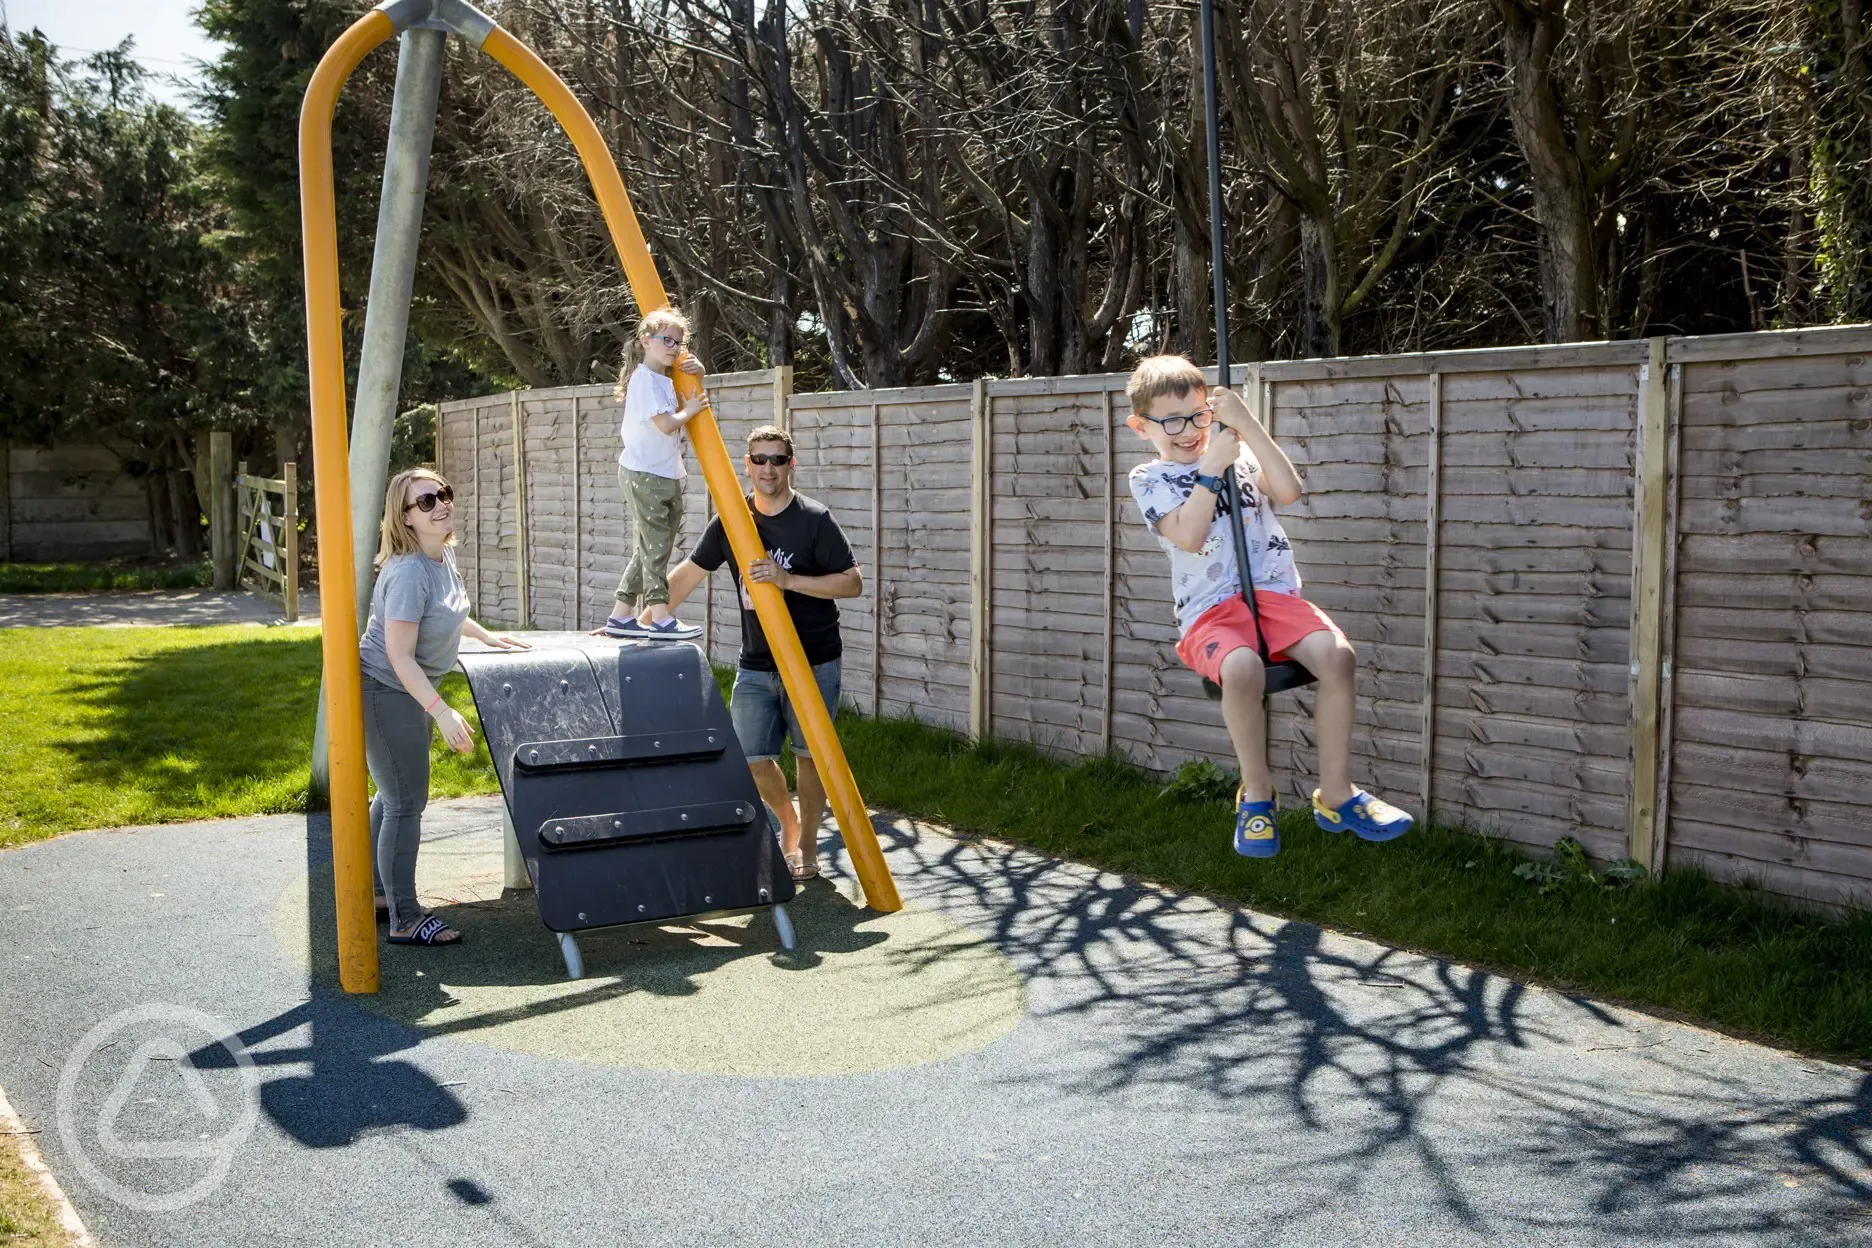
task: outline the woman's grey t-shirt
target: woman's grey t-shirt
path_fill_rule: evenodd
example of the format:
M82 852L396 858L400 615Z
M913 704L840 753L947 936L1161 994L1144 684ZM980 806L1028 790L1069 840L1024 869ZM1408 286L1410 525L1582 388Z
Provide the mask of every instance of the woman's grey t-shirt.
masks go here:
M462 627L470 612L470 602L457 568L453 547L444 547L442 562L434 561L421 552L392 556L380 569L372 596L370 615L360 643L360 662L364 673L392 687L402 687L386 651L384 620L418 623L414 660L433 683L456 665Z

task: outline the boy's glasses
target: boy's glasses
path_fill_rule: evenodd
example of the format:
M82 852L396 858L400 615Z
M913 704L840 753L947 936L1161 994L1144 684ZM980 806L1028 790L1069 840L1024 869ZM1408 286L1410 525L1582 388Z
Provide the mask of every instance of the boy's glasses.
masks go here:
M748 458L749 462L758 466L784 466L790 463L794 457L789 453L749 453Z
M1176 436L1192 425L1199 429L1209 427L1214 418L1213 404L1206 404L1192 414L1171 416L1160 419L1141 414L1141 418L1161 426L1166 435Z
M679 350L684 346L685 340L681 338L675 338L668 335L651 335L648 339L663 343L669 350Z
M421 494L412 502L406 504L405 510L414 507L425 513L431 513L438 503L452 503L454 497L452 487L444 484L438 491Z

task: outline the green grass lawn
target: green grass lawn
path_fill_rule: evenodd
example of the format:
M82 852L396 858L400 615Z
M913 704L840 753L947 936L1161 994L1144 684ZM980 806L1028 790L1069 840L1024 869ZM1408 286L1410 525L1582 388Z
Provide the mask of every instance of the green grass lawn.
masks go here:
M1240 860L1229 848L1232 814L1226 800L1164 793L1164 781L1115 760L1066 765L1024 747L969 744L944 730L840 714L839 733L870 804L1153 881L1451 957L1517 977L1667 1010L1814 1052L1872 1059L1872 918L1828 919L1682 871L1660 881L1618 886L1578 872L1528 880L1528 859L1502 844L1457 830L1432 827L1385 846L1320 833L1303 810L1283 817L1283 853L1271 861ZM254 626L205 629L0 629L0 847L79 828L300 810L306 802L308 745L318 680L318 639ZM435 743L432 791L438 797L497 791L487 752L451 755ZM466 715L474 710L461 676L450 676L442 690Z
M0 562L0 593L27 594L33 593L119 591L200 588L211 585L212 571L207 563L172 565L149 565L130 562L51 563Z
M27 1167L16 1141L10 1138L0 1138L0 1243L10 1248L69 1248L71 1237L64 1232L56 1213L40 1187L37 1178Z
M303 810L309 785L309 749L319 681L319 638L251 624L208 628L0 629L0 798L0 847L76 829ZM440 797L497 791L484 747L467 757L449 753L437 741L432 791ZM464 678L452 674L441 687L453 704L473 717Z

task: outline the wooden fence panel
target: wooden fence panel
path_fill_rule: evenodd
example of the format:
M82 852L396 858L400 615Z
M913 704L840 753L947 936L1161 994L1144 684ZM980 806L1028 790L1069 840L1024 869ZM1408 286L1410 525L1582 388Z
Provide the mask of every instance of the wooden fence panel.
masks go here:
M578 627L588 629L600 626L613 611L616 590L630 556L631 536L627 510L621 492L618 463L622 402L609 386L584 388L579 394L579 512L581 556L577 578Z
M988 700L988 731L999 737L1026 741L1054 753L1071 756L1099 755L1103 747L1106 602L1112 584L1103 564L1108 532L1105 488L1100 476L1108 440L1113 437L1110 379L1098 378L1094 384L1051 392L998 394L992 386L992 452L999 462L1018 462L1014 471L991 473L990 635L993 649Z
M1543 849L1560 835L1573 835L1599 858L1620 858L1626 854L1625 789L1605 794L1606 777L1629 775L1628 690L1633 461L1639 379L1634 365L1617 365L1446 376L1443 382L1443 517L1438 615L1441 622L1434 735L1444 746L1432 760L1432 804L1438 816L1498 830L1512 840ZM1507 668L1502 661L1516 656L1529 661Z
M1872 463L1872 371L1864 343L1848 352L1680 364L1680 465L1671 733L1665 777L1665 852L1670 862L1698 865L1719 879L1745 881L1827 904L1872 902L1872 833L1864 820L1866 785L1872 781Z
M574 603L582 551L575 550L578 525L575 513L573 411L575 395L559 390L520 393L518 401L524 447L527 516L526 537L527 607L534 627L570 629L576 626Z
M1431 382L1425 375L1326 382L1268 382L1273 434L1296 466L1307 492L1279 515L1292 542L1305 596L1333 618L1360 654L1352 765L1354 782L1415 808L1421 765L1427 488ZM1305 804L1318 780L1313 721L1315 691L1311 688L1273 698L1269 757L1286 801Z
M45 447L11 446L0 440L0 559L35 560L90 559L146 554L153 543L149 496L139 480L128 475L118 454L103 445L68 441Z
M839 603L844 644L843 699L867 713L914 714L924 721L957 728L966 725L968 688L968 490L966 455L969 433L968 387L942 387L909 393L835 394L794 395L789 409L800 458L796 488L828 506L844 529L867 580L864 595Z

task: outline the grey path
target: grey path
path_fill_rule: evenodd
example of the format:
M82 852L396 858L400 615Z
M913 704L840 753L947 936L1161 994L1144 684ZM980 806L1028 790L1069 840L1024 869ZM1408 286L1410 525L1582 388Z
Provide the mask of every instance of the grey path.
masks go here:
M1026 1016L999 1041L946 1061L868 1074L786 1078L683 1075L522 1055L410 1029L308 984L269 932L281 890L329 848L316 821L283 817L75 835L0 855L0 1080L105 1244L740 1244L1787 1245L1872 1243L1872 1085L1862 1071L1810 1061L1429 959L898 821L879 825L905 898L991 940L1027 979ZM196 1007L223 1018L250 1044L261 1082L259 1123L217 1191L178 1213L126 1208L81 1173L54 1123L60 1073L75 1046L102 1018L145 1001ZM433 807L430 836L489 835L498 817L491 801ZM139 1087L119 1090L129 1145L159 1134L167 1104ZM112 1183L194 1162L131 1157ZM76 1084L79 1114L97 1117L111 1083Z
M242 623L283 624L283 612L278 604L247 593L195 589L189 590L39 594L0 594L0 628L27 627L220 625ZM316 627L319 608L317 594L301 594L297 626Z

